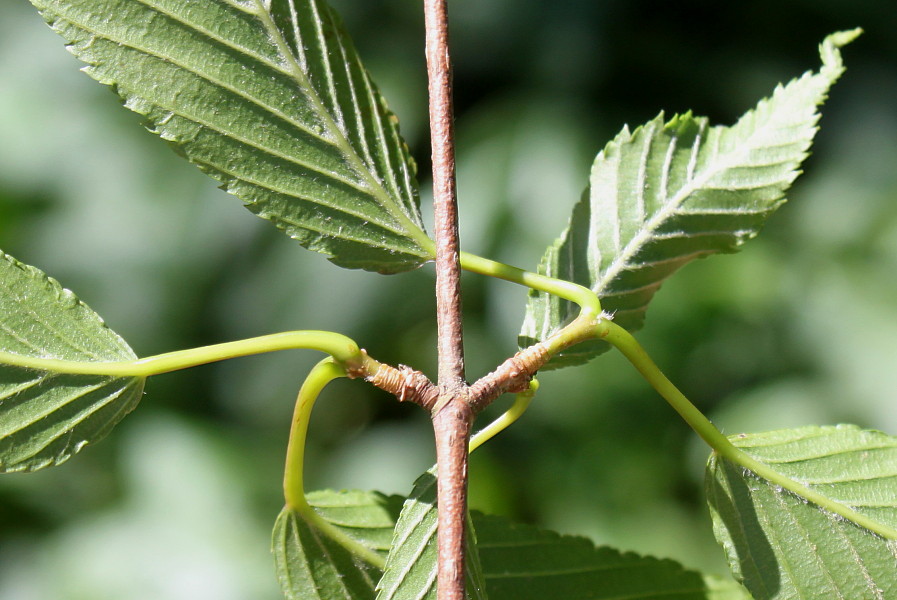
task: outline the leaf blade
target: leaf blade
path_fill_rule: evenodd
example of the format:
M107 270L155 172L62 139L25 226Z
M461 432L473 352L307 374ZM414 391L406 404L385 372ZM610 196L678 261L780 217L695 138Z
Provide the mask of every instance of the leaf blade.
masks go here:
M398 520L383 576L378 584L377 600L436 600L437 552L437 511L435 466L417 479L409 497L405 502ZM473 600L486 600L487 596L477 549L478 545L476 531L468 514L466 532L466 577L467 597Z
M599 598L613 599L667 597L689 600L750 600L744 589L732 580L713 577L687 570L673 560L662 560L595 546L591 541L512 522L506 518L472 512L469 519L468 534L473 543L468 542L468 597L496 600L542 600L546 598L561 598L568 600ZM432 470L418 479L397 523L387 568L379 584L377 600L431 599L436 597L436 536L435 478Z
M0 472L31 471L62 463L87 445L103 438L141 400L144 378L63 374L24 368L0 362ZM101 318L74 295L42 272L0 252L0 346L3 352L17 356L82 362L133 361L136 357L127 344L104 324Z
M706 487L716 536L726 552L732 570L757 599L794 597L817 598L845 597L854 598L888 598L897 593L897 541L885 539L798 497L786 492L718 457L711 457L707 467ZM851 507L862 514L892 528L897 523L897 439L879 432L862 430L858 427L841 425L833 427L809 427L730 437L734 444L761 462L774 465L776 470L837 502Z
M413 162L399 135L397 123L361 65L349 38L334 13L320 0L239 3L222 0L199 4L159 0L92 0L74 3L57 0L33 0L46 20L68 41L71 52L90 65L85 69L94 79L113 86L129 108L146 116L149 127L205 172L220 181L224 189L242 199L249 210L270 221L307 248L324 253L341 266L387 272L405 271L431 259L431 242L425 234L419 212ZM352 89L365 89L366 102L357 101L353 92L339 91L330 105L320 99L329 84L311 77L328 55L315 57L295 43L290 47L287 26L299 31L298 14L309 20L302 28L316 28L353 66L346 79ZM334 119L333 112L355 116L355 127ZM376 141L379 151L369 150Z
M665 120L663 113L631 133L627 127L601 151L593 164L588 191L574 208L569 227L545 252L538 271L550 276L579 283L594 291L619 325L633 332L642 326L648 304L665 279L692 260L715 253L729 253L757 234L767 218L784 202L784 194L797 175L817 129L818 107L844 69L838 48L860 35L858 30L829 35L819 49L823 64L818 73L807 73L775 91L730 127L711 127L706 119L688 113ZM521 347L540 341L559 330L578 313L570 302L532 291L520 336ZM605 342L587 342L557 356L548 365L549 369L584 362L609 348Z
M745 591L731 580L723 580L686 569L674 561L643 556L606 547L596 547L591 541L581 537L565 536L535 527L513 523L506 518L474 514L474 524L478 533L478 547L490 600L540 600L544 598L562 598L566 600L593 598L619 599L628 598L675 598L685 600L750 600Z
M278 578L284 596L291 600L329 600L334 597L356 600L373 600L375 593L375 586L381 575L380 570L356 557L348 550L306 521L300 513L285 507L277 518L272 535L272 546ZM320 517L368 548L385 556L389 549L389 544L399 507L398 498L388 498L376 492L344 491L337 492L326 490L308 494L308 502Z

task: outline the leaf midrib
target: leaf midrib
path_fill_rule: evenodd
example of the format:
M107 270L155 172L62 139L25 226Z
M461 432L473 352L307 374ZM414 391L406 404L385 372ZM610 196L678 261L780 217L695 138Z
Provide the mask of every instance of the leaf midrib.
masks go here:
M768 122L764 127L754 131L745 143L738 145L735 151L723 155L720 166L706 171L696 177L690 172L685 186L675 193L668 203L649 220L636 236L631 239L592 289L600 297L606 287L618 277L619 273L625 270L633 256L645 245L654 238L653 233L663 222L677 214L681 204L685 202L691 194L702 188L701 186L718 174L738 164L738 160L743 159L755 148L756 139L769 128ZM689 171L696 162L701 149L702 141L706 139L706 132L726 129L719 126L707 129L702 124L692 148L692 153L689 159ZM678 137L671 137L671 143L675 143ZM723 209L716 209L720 213L730 212ZM774 164L781 164L788 161L780 161Z
M434 250L433 241L422 232L418 225L409 219L383 187L381 182L374 177L351 145L343 132L330 114L317 92L309 82L295 56L290 51L287 43L266 9L263 0L254 0L258 10L257 15L281 54L289 66L289 73L305 91L308 97L314 104L315 111L321 116L325 126L333 137L335 144L351 162L354 169L371 186L373 195L390 214L406 228L406 232L417 242L420 247L432 257Z
M220 45L240 53L253 60L283 75L293 78L293 73L251 49L235 43L192 21L188 21L184 18L148 0L135 0L139 3L161 14L186 27L196 31ZM333 144L333 140L321 136L315 131L277 109L263 104L235 89L212 80L211 78L185 66L171 59L128 44L129 46L146 53L151 54L177 65L231 91L243 96L295 127L329 144ZM226 0L233 7L252 15L258 14ZM110 40L119 43L124 43L117 40Z
M257 18L277 50L284 64L278 64L250 49L231 41L148 0L135 0L150 10L157 12L221 45L242 54L248 58L290 78L299 85L312 105L312 110L321 120L326 135L312 130L258 99L252 98L211 77L184 66L171 59L98 33L90 27L76 22L70 14L63 19L92 35L98 35L114 43L130 47L139 52L165 60L225 90L247 99L275 117L337 149L346 161L348 167L359 176L359 182L350 182L332 173L321 173L327 177L356 188L359 192L372 198L393 219L393 223L382 223L365 214L361 214L311 198L307 199L320 205L339 210L368 222L374 222L383 229L411 239L420 250L403 249L399 252L427 258L433 258L434 245L420 225L406 215L402 205L397 202L384 187L383 183L371 172L332 117L315 89L308 80L265 6L266 2L255 0L253 7L224 0L227 5ZM269 154L279 155L257 145L235 138L239 142ZM389 172L406 179L408 175L400 168L397 172L391 164L386 166ZM386 135L376 115L372 118L378 126L378 136ZM294 159L286 159L312 171L321 172ZM232 136L212 127L208 127L220 134ZM159 106L172 114L178 111ZM361 70L366 82L367 75L362 66ZM390 246L389 250L400 251ZM408 188L406 181L403 187Z

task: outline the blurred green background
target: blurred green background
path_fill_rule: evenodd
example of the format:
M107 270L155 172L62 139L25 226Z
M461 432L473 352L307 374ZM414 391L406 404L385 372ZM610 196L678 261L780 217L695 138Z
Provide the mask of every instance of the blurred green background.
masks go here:
M818 67L817 44L830 32L862 25L867 33L845 51L848 71L831 95L806 173L764 233L737 255L697 262L668 282L652 304L640 341L685 393L728 433L819 423L852 422L897 434L897 40L897 8L888 0L762 0L751 2L608 0L454 0L452 5L463 247L521 267L534 268L543 250L562 230L595 154L622 126L689 109L728 125L781 81ZM77 293L142 355L292 329L330 329L349 334L380 359L435 371L432 267L393 277L341 270L280 234L147 133L109 90L89 79L28 3L16 0L0 2L0 247L25 262L40 267ZM57 469L0 478L0 600L252 600L278 597L269 550L269 530L281 505L281 468L293 399L315 353L284 352L152 378L141 407L104 440ZM633 551L677 558L687 566L725 572L701 494L705 448L626 363L609 353L585 367L543 374L540 396L522 421L472 457L473 506ZM335 383L314 413L308 455L309 487L364 488L407 494L413 479L434 461L426 415L356 381ZM428 148L420 2L406 0L336 1L369 67L401 119L404 133L426 173ZM511 285L465 276L467 374L473 380L513 351L526 293Z

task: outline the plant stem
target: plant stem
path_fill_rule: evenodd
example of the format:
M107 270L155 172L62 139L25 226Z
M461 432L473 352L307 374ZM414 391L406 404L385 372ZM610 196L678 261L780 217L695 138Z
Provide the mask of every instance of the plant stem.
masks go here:
M662 372L642 347L628 331L610 321L602 323L605 328L603 338L621 352L648 382L672 407L699 436L712 448L723 455L731 454L732 450L738 452L727 438L702 414Z
M448 25L447 0L425 0L426 49L429 89L429 110L432 158L436 255L436 290L439 366L438 383L443 386L451 386L464 381L464 370L461 307L457 201L456 194L451 69L448 47Z
M438 508L438 545L437 600L465 600L465 524L467 509L468 442L474 414L469 404L464 371L457 208L455 180L451 67L448 43L448 17L447 0L424 0L431 142L432 152L436 255L436 293L438 340L438 381L440 397L432 412L437 454L438 480L437 498Z
M353 553L381 570L385 568L385 559L374 551L353 539L341 530L321 517L309 504L304 493L304 455L309 421L313 406L324 387L337 378L346 377L346 370L329 356L319 362L311 371L300 389L294 410L286 456L283 487L286 506L298 514L304 521Z
M474 412L464 397L458 397L458 401L450 401L434 413L432 418L436 443L437 473L437 505L438 509L437 540L437 600L465 600L465 526L467 513L468 447Z
M755 459L737 447L704 416L661 371L631 334L613 322L603 322L600 335L619 350L686 422L719 456L743 467L769 482L798 495L824 509L886 538L897 539L897 529L870 518L837 501L833 500L794 480Z

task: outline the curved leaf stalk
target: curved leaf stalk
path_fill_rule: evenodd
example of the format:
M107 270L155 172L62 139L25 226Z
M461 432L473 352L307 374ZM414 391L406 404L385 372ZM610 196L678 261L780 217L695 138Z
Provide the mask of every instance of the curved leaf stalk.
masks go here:
M538 381L534 379L530 382L528 390L515 394L515 399L511 407L488 425L474 435L469 442L469 452L471 453L478 448L519 419L528 408L535 394L539 387Z
M354 554L381 570L385 568L385 558L354 540L322 517L311 507L306 498L304 488L304 451L310 416L314 405L322 390L333 380L347 376L346 370L334 360L328 357L319 362L311 371L300 389L295 406L286 456L283 486L286 506L301 516L307 523ZM513 406L472 437L469 446L470 453L515 422L525 412L538 388L538 382L532 381L526 392L517 393Z
M581 314L595 316L600 315L602 311L600 302L597 295L586 287L575 283L528 271L462 251L460 255L461 267L468 271L509 281L532 289L549 293L570 301L580 306Z
M847 506L824 496L773 469L734 446L725 435L710 422L661 371L631 334L621 327L609 321L602 323L603 330L599 335L622 353L639 372L701 438L719 455L779 487L789 491L829 512L840 516L880 536L891 539L897 539L897 530L861 514Z
M239 357L291 349L313 349L329 354L351 374L376 372L381 364L365 354L352 339L334 332L309 330L278 333L236 341L167 353L131 361L85 362L33 357L0 351L0 363L31 369L63 373L91 375L106 375L116 377L146 377Z
M333 380L347 376L346 370L332 358L328 357L319 362L312 370L301 387L297 398L292 421L286 457L283 487L286 506L297 513L310 525L357 556L381 570L385 568L385 559L372 550L364 546L324 519L309 505L304 493L304 453L309 421L313 407L321 391Z

